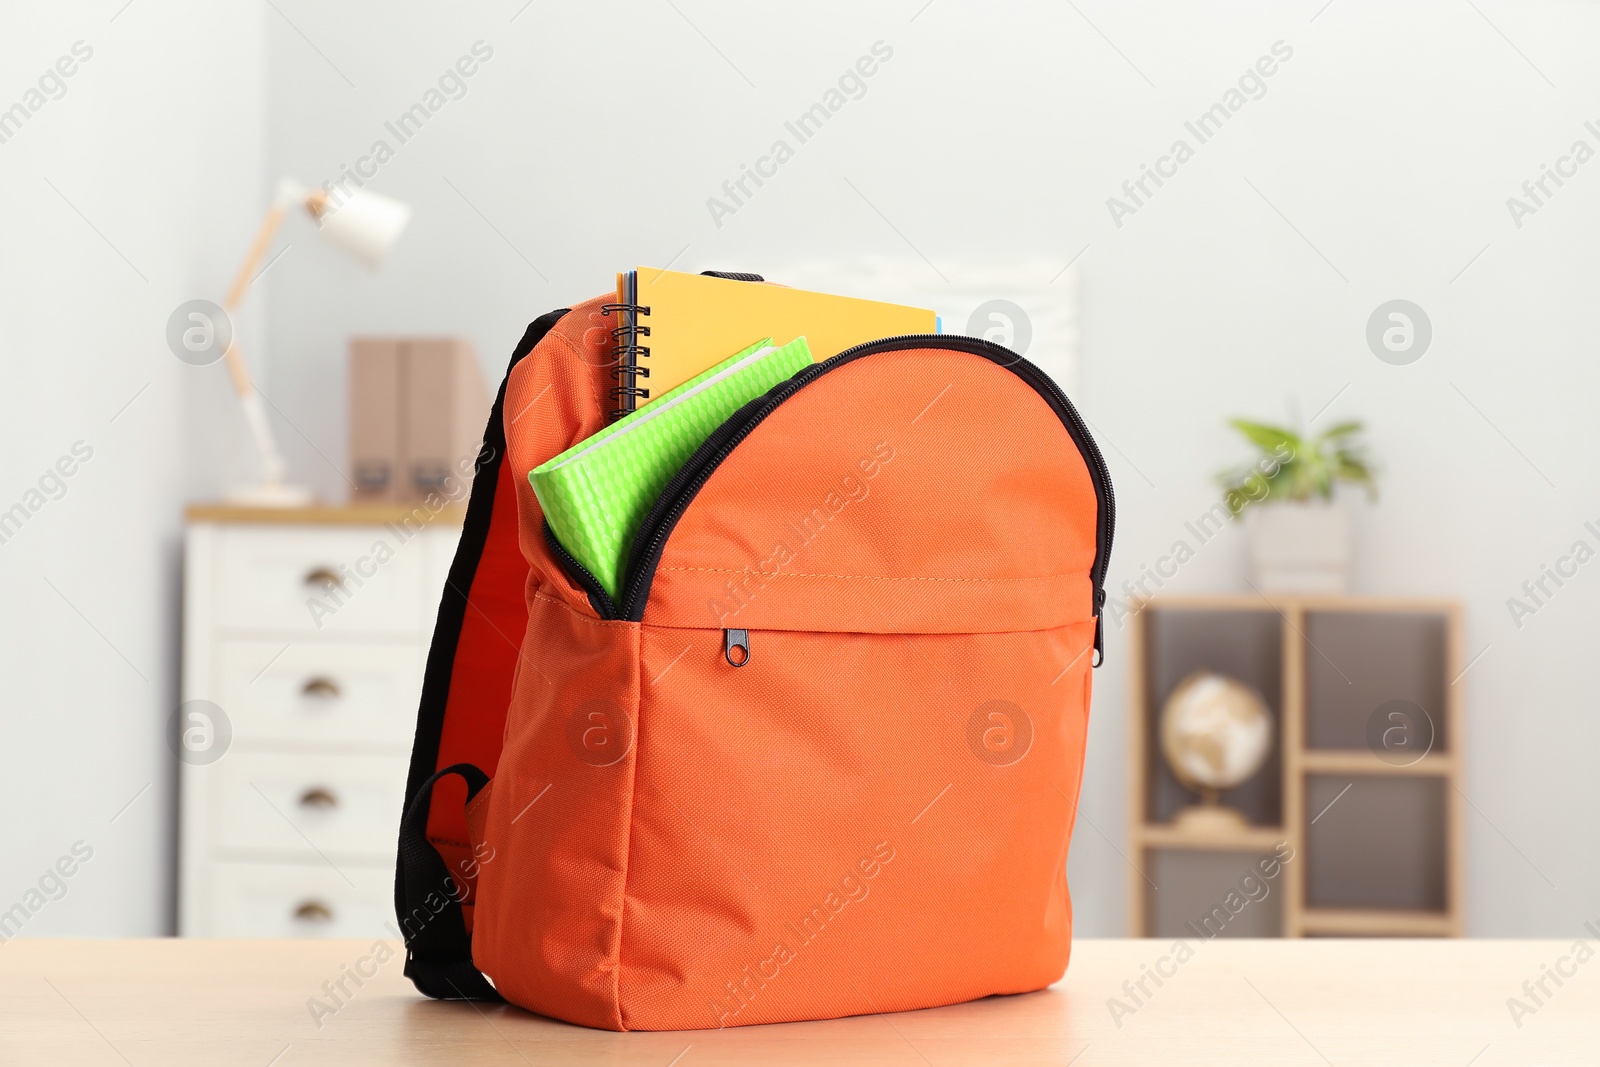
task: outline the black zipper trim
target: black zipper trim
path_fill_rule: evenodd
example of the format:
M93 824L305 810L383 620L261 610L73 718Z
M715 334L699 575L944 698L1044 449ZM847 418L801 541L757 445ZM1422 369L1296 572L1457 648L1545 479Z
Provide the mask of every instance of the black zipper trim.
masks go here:
M715 469L776 408L813 381L832 370L870 354L918 348L940 348L981 356L1012 371L1033 387L1058 415L1086 463L1098 500L1096 557L1091 567L1097 663L1103 658L1101 612L1105 599L1104 584L1115 528L1115 500L1107 464L1081 416L1068 398L1049 376L1019 355L993 341L956 335L910 334L863 343L804 370L743 406L707 439L668 484L645 519L631 551L619 614L602 613L602 617L641 621L664 545L682 514Z
M621 619L614 600L597 579L559 540L547 520L543 523L543 532L546 542L570 578L586 591L591 605L602 619Z

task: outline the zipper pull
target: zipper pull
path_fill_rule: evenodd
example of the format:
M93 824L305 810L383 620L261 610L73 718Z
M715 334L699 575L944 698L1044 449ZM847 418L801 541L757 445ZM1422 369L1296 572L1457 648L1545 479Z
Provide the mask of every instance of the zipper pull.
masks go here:
M1096 654L1091 666L1097 668L1104 662L1103 633L1103 608L1107 597L1104 588L1096 588L1094 596L1094 616L1095 620L1094 641L1093 647Z
M724 629L724 652L727 662L734 667L742 667L749 662L751 654L748 631L743 629Z

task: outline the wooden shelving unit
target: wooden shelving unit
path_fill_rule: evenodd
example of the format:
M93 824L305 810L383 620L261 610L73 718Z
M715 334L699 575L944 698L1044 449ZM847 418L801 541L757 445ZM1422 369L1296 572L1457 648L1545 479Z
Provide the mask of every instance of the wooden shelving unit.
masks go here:
M1250 873L1268 890L1215 928L1225 936L1451 937L1464 933L1463 663L1459 604L1443 600L1332 596L1249 595L1158 599L1140 604L1132 618L1133 678L1129 724L1130 923L1132 936L1197 936L1197 923ZM1275 747L1261 772L1220 799L1248 819L1246 828L1196 831L1172 823L1179 809L1197 800L1173 778L1158 748L1159 715L1171 690L1196 669L1234 676L1262 693L1274 717ZM1391 700L1427 715L1409 714L1411 749L1368 740L1373 718L1386 722ZM1295 851L1275 878L1262 879L1257 867L1283 842ZM1424 755L1417 745L1424 720L1431 725L1431 742Z

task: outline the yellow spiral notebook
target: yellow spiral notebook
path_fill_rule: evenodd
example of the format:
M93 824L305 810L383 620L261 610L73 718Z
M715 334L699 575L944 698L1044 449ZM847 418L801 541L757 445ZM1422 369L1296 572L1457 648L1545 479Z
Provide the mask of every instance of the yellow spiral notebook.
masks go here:
M758 282L641 267L618 275L619 329L615 332L618 387L614 419L652 402L755 337L806 337L814 360L820 362L858 344L888 336L937 332L935 313L931 310L790 288Z

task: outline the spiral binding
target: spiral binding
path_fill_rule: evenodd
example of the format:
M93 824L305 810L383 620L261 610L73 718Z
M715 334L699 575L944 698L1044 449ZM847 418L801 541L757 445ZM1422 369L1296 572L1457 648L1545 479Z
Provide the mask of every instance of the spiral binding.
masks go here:
M636 303L619 302L603 304L600 309L601 316L619 315L623 323L612 330L614 364L610 372L618 384L608 392L618 405L608 412L608 419L613 422L637 410L638 402L650 399L650 390L639 386L639 380L650 378L650 369L640 363L650 355L650 347L639 343L641 338L650 336L650 326L639 323L640 316L649 316L651 307ZM737 281L760 282L764 279L758 273L703 271L704 275ZM625 295L636 296L636 292L630 288Z
M639 387L638 381L649 377L649 367L641 365L640 360L649 358L650 346L638 344L640 338L649 336L651 327L638 323L639 316L651 314L649 306L633 303L608 303L599 308L603 317L615 314L623 317L623 324L611 330L613 342L612 351L615 362L610 371L617 384L609 392L617 406L608 412L608 419L614 421L628 414L638 406L638 401L650 399L650 389Z

